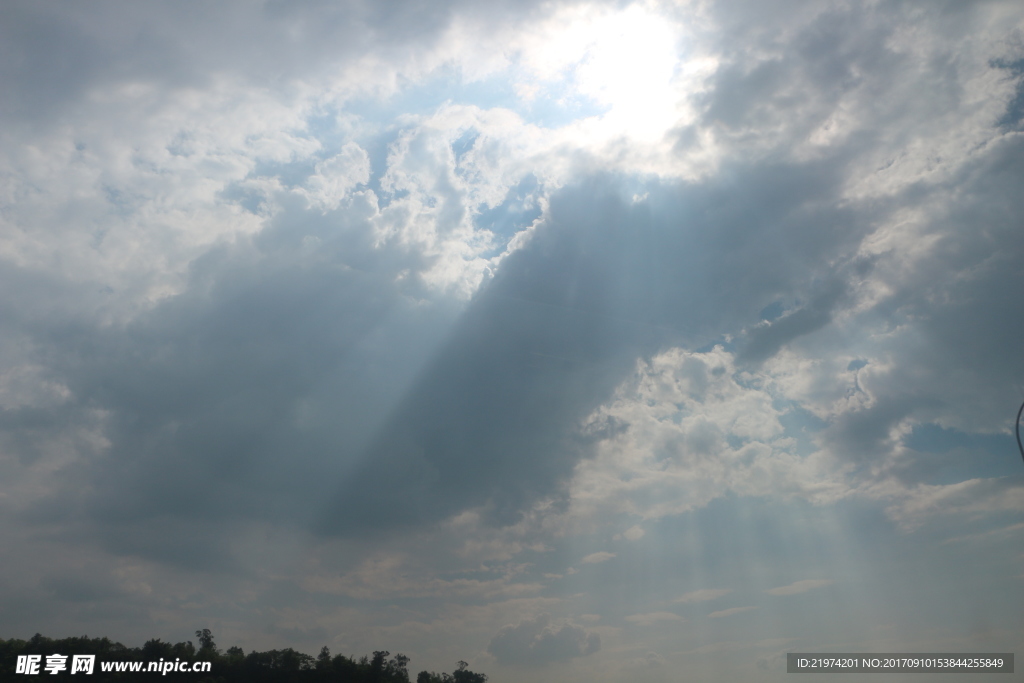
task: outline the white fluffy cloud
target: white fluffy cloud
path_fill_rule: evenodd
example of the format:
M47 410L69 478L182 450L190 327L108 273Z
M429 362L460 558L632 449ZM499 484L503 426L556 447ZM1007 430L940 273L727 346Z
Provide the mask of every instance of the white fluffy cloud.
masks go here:
M842 477L844 464L823 451L801 456L796 452L797 440L787 435L780 421L783 411L775 407L768 377L738 370L733 355L720 347L704 353L691 353L676 349L664 353L639 366L636 376L618 390L615 400L588 418L591 425L616 425L617 435L600 443L595 458L580 462L572 487L574 514L583 519L591 518L604 507L653 519L701 507L730 491L745 495L799 496L822 502L835 500L850 492Z
M526 620L518 624L504 627L491 640L487 650L501 663L536 665L590 655L600 650L600 639L599 635L572 624L554 625L549 615L542 614L533 619Z

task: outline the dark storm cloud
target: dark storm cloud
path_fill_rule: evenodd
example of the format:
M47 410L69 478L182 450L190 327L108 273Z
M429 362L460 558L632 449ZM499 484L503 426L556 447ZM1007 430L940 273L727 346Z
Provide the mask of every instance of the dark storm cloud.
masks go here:
M800 336L805 335L820 329L831 322L833 310L841 306L846 298L847 279L844 274L831 277L822 284L809 303L770 322L760 324L752 329L743 344L737 358L740 363L754 363L774 356L784 345Z
M288 213L253 240L212 250L192 264L189 288L125 325L97 326L94 322L37 314L32 323L38 361L57 371L76 399L52 409L21 409L5 412L9 438L28 440L41 429L67 430L100 409L110 448L95 450L60 475L66 493L40 502L27 518L40 520L93 518L104 526L102 534L116 551L203 564L219 562L215 536L220 522L239 518L301 523L349 467L438 339L453 309L441 299L424 307L415 288L396 285L396 273L417 263L419 256L374 250L358 209L347 205L348 216ZM301 239L312 236L320 240L318 250L309 253Z
M549 615L542 614L535 618L526 620L516 625L510 625L503 628L492 638L488 646L488 652L502 664L529 665L537 665L566 660L591 654L600 650L600 638L598 634L587 631L581 627L570 624L563 625L559 628L553 627Z
M841 148L832 158L812 163L733 164L717 178L694 184L648 184L648 199L637 204L624 196L622 177L602 176L566 189L552 198L550 215L525 247L511 255L449 330L453 307L438 299L426 308L414 302L426 294L396 285L398 272L423 269L423 257L402 250L373 248L367 208L358 201L324 217L290 204L253 242L215 248L191 264L188 288L125 326L98 326L87 319L28 315L39 362L67 383L75 402L58 410L77 417L101 410L110 448L69 468L66 481L88 481L90 486L41 504L47 518L81 515L106 524L108 542L122 551L166 558L185 543L149 544L140 525L151 519L170 535L182 535L199 520L268 519L315 525L325 533L346 535L437 521L467 508L485 507L496 524L509 523L540 497L558 496L588 446L577 427L632 372L636 360L673 345L700 347L727 331L738 332L758 320L758 310L780 299L812 302L752 336L747 353L762 360L793 338L823 326L844 289L837 273L818 264L837 261L868 229L874 216L835 205L849 151ZM33 433L27 413L18 417L9 437ZM214 562L212 551L186 553L191 562ZM321 241L317 249L308 251L309 236ZM34 420L56 419L43 411Z
M160 559L184 551L186 563L217 564L216 525L235 519L266 519L303 525L313 521L325 533L348 535L437 521L467 508L485 507L493 523L508 524L540 497L558 496L588 445L577 427L632 372L636 359L672 345L700 346L726 330L747 327L766 304L781 298L815 300L812 264L834 258L867 226L867 219L819 200L837 187L836 164L736 167L726 181L695 185L652 185L646 203L622 198L619 179L604 176L567 189L552 199L550 217L526 246L510 256L451 328L454 307L440 298L425 307L415 301L424 294L395 280L402 270L422 268L422 258L410 252L373 248L358 202L324 217L292 206L252 242L214 249L193 264L188 288L125 326L98 326L88 321L38 315L32 322L38 360L66 383L75 400L54 410L81 419L101 410L109 446L66 470L64 495L40 502L32 518L92 518L104 525L108 546ZM204 549L175 542L203 524ZM27 414L14 419L11 439L32 429ZM148 524L170 540L149 544ZM316 251L306 251L309 235L322 241ZM58 419L43 410L33 420Z
M851 153L845 171L848 184L897 161L907 144L931 134L933 141L921 143L933 168L952 147L939 136L942 125L956 126L964 138L986 129L992 136L986 153L975 155L945 179L920 178L888 188L868 203L850 207L862 220L881 220L908 211L924 224L915 240L935 240L934 249L896 242L888 252L844 261L807 290L806 302L771 323L751 327L737 341L739 361L761 361L794 342L820 357L874 345L862 336L901 329L882 354L892 366L884 381L876 375L870 389L879 400L863 411L840 416L821 441L855 460L888 458L895 443L893 430L904 420L940 419L964 429L1003 430L1007 405L1015 404L1012 383L1024 377L1024 365L1019 352L1024 306L1011 292L1021 291L1019 264L1024 253L1020 227L1022 170L1019 138L998 135L1016 126L1020 101L1020 34L1009 29L990 45L1004 56L973 66L963 41L973 32L984 31L1001 5L947 2L935 4L885 3L869 8L781 3L715 2L712 11L731 40L723 49L723 63L704 99L704 120L739 144L775 149L770 143L800 147L817 127L840 125L830 119L837 112L868 125L855 126L845 145L888 156L872 167ZM963 123L971 94L964 82L971 69L988 67L1016 86L975 132ZM853 303L858 281L883 283L892 290L866 313L846 322L857 341L824 331ZM932 37L917 47L901 30L909 21ZM808 187L787 189L792 194L826 199L831 193ZM691 129L680 131L680 150L695 144ZM912 246L928 256L920 258L902 252ZM805 238L832 240L829 230ZM815 331L824 333L821 342L808 339ZM751 233L772 236L762 225Z
M913 328L913 333L894 341L889 347L891 370L870 385L878 400L862 411L841 415L825 433L827 441L855 460L886 458L892 449L893 429L906 418L924 421L940 416L942 423L965 431L990 432L1005 430L1020 400L1020 386L1024 378L1024 359L1019 351L1024 334L1024 301L1017 293L1024 290L1024 235L1019 217L1024 213L1024 201L1014 189L1024 183L1024 142L1018 137L1004 139L991 153L968 164L951 179L921 196L919 189L909 191L905 201L929 208L928 220L935 243L930 258L903 277L885 276L892 285L892 293L859 320L866 329ZM889 260L888 270L900 254L888 254L878 261ZM953 204L946 199L955 193L960 199Z
M921 281L899 292L899 300L908 316L920 316L930 338L950 362L956 356L956 364L994 379L1004 372L1024 379L1024 360L1018 350L1024 335L1024 299L1017 294L1024 290L1024 232L1021 228L1024 214L1024 197L1016 190L1024 180L1024 138L1015 136L1008 138L988 155L969 165L945 186L935 189L938 196L957 188L963 198L935 217L942 234L935 251L937 257L929 270L921 274ZM948 292L946 305L934 306L936 293ZM952 283L942 275L965 272L965 276Z
M828 191L829 167L735 168L736 196L731 185L651 187L649 202L636 204L620 197L617 179L597 179L560 193L552 199L551 215L527 246L507 258L495 279L477 295L439 354L376 438L359 470L345 483L324 529L343 533L440 519L469 507L488 506L495 521L509 523L534 500L559 494L586 447L578 432L580 424L634 368L636 360L672 345L702 346L724 329L738 329L774 298L793 295L815 285L807 280L808 267L793 269L794 262L810 263L834 256L864 228L864 219L843 210L806 206L802 190L813 189L817 198ZM822 326L843 288L835 283L822 294L813 295L810 322L799 312L779 321L774 338L755 337L751 345L763 359L789 339Z
M58 600L72 602L89 602L124 597L123 593L113 586L74 576L49 576L43 578L40 583L43 589L51 592Z

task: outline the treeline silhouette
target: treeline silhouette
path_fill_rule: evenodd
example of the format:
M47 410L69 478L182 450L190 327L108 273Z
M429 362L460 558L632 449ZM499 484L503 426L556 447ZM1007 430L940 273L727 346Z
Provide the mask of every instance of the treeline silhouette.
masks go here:
M48 681L112 681L123 682L168 680L210 683L412 683L408 672L409 658L399 653L392 657L388 651L374 651L372 656L350 657L341 654L333 656L325 645L316 657L289 648L263 652L253 651L247 654L237 646L223 651L218 648L209 629L197 630L198 650L190 640L173 644L152 638L141 647L132 648L106 638L77 637L53 639L37 634L28 640L0 640L0 680L31 680L36 677L15 675L19 655L41 655L38 671ZM486 683L487 675L469 671L467 662L460 661L452 673L419 672L414 683ZM165 674L146 670L148 662L211 662L210 672L170 671ZM93 675L71 674L72 655L96 655ZM103 670L102 662L143 662L141 672ZM65 669L54 674L46 670L47 656L66 655Z

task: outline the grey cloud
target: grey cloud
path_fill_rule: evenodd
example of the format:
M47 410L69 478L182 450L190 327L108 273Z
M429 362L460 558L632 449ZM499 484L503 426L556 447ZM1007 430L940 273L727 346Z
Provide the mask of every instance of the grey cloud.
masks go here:
M1024 362L1019 351L1024 334L1024 301L1014 293L1024 290L1020 261L1024 254L1024 239L1018 225L1024 203L1012 189L1024 182L1024 167L1021 163L1022 142L1009 137L996 144L993 152L968 165L955 177L915 200L927 208L934 248L910 270L902 265L903 254L894 252L882 255L875 264L875 275L890 287L891 294L849 324L863 336L882 329L891 335L884 352L888 370L872 370L864 388L876 399L866 409L842 414L821 436L821 442L854 460L875 460L888 457L898 443L892 439L892 429L905 419L914 425L935 420L946 427L989 433L1008 430L1020 398L1018 386L1024 377ZM876 345L865 339L857 341L860 349L871 350ZM961 198L952 204L947 198L955 190Z
M773 321L761 324L750 331L749 336L737 357L738 362L749 363L760 361L775 355L785 344L799 336L808 334L825 326L831 321L832 310L842 304L846 294L846 284L843 279L835 278L825 284L808 304Z
M488 507L493 522L508 523L539 497L557 497L587 445L576 426L632 370L635 359L675 344L691 348L749 327L763 307L779 299L809 301L805 307L753 331L742 353L757 361L825 326L843 302L854 266L836 273L832 264L849 256L866 234L893 209L928 199L920 188L893 201L862 205L839 201L851 163L859 157L861 141L852 141L811 162L728 162L713 179L686 184L649 184L649 199L633 205L625 196L623 178L599 177L565 189L551 199L551 216L527 246L509 257L453 326L455 306L423 309L393 281L399 271L418 268L415 255L371 247L358 210L351 208L318 218L291 207L249 246L220 247L194 262L189 290L124 328L100 328L85 320L35 317L30 325L41 359L70 385L78 409L106 410L111 452L70 469L68 480L91 482L93 490L54 509L75 510L109 521L170 515L190 519L269 517L317 525L326 533L357 534L398 525L428 524L469 507ZM837 64L850 59L821 23L809 28L792 61L823 55L834 42ZM851 427L849 435L882 434L895 417L880 414L877 431ZM298 247L308 234L325 245L307 258ZM11 416L13 433L29 427L28 415Z
M35 361L54 371L70 390L70 398L58 407L4 411L8 439L27 441L42 427L60 434L93 415L110 447L79 448L80 456L53 478L63 492L39 500L25 519L91 519L102 524L101 536L118 552L207 566L222 564L226 550L213 536L231 531L222 524L233 519L273 519L279 523L302 524L317 515L316 506L351 465L439 339L455 309L443 299L420 300L415 283L396 284L396 273L415 264L417 257L370 249L368 230L349 206L350 218L286 212L253 242L215 249L194 262L189 288L124 326L99 326L92 322L37 313L30 326L35 340ZM321 238L320 250L310 254L299 253L303 234Z
M563 496L569 476L594 439L578 426L634 368L635 359L670 345L698 346L725 330L743 328L773 299L805 297L806 271L793 262L812 263L842 250L867 221L844 211L803 207L805 191L828 193L838 178L823 165L736 168L724 184L650 186L650 200L636 205L620 197L620 179L595 178L553 196L550 217L527 246L511 256L456 321L457 305L395 280L399 272L424 268L423 258L400 249L374 249L361 207L355 204L324 216L289 206L254 240L215 248L194 262L186 290L124 326L106 326L51 310L33 311L29 300L8 302L33 340L35 360L70 388L70 402L34 414L33 420L96 421L110 447L80 449L82 457L55 475L60 494L40 499L26 518L40 523L74 518L117 554L135 554L176 565L221 569L233 566L231 546L217 542L246 519L313 527L329 535L363 536L396 527L426 525L469 508L484 507L492 523L510 524L538 498ZM8 438L32 442L32 422L25 413L7 413ZM834 231L836 243L802 238L821 225L854 225L854 231ZM770 228L774 240L765 242L750 225ZM303 238L311 235L320 241L317 250L304 251Z
M786 596L800 594L816 588L827 586L833 584L835 580L825 579L808 579L804 580L800 580L788 585L772 588L764 591L772 595L782 595Z
M162 90L209 87L226 76L233 82L275 88L297 79L318 79L339 73L347 62L374 53L401 64L408 56L435 46L456 13L463 17L471 15L485 24L520 20L538 4L528 0L512 0L484 5L457 0L443 3L412 0L320 2L268 2L231 2L215 5L198 2L91 3L88 7L54 2L9 2L0 11L0 82L8 96L0 107L0 114L9 124L32 125L64 119L91 89L109 89L125 84L146 84Z
M288 204L253 239L215 247L193 262L185 291L123 325L97 322L103 296L55 268L2 262L3 360L41 368L39 376L70 392L0 412L6 474L73 452L78 459L47 478L38 504L9 523L101 543L108 552L193 571L245 573L233 542L245 522L266 521L290 530L314 527L323 534L360 536L404 526L420 529L468 508L484 507L491 523L508 524L538 499L563 497L565 483L596 437L619 433L629 425L608 423L582 435L577 427L634 369L635 360L676 344L692 350L730 334L749 363L766 360L786 346L826 359L847 346L869 362L866 381L877 400L865 410L845 414L817 436L843 458L871 465L893 453L892 429L906 418L992 432L1006 428L1024 367L1019 341L1022 337L1022 143L1011 135L990 139L947 181L918 180L889 196L859 202L843 192L872 168L873 155L896 154L915 138L945 127L967 107L956 47L974 30L967 3L930 3L912 25L933 39L936 53L919 60L894 39L915 7L902 2L826 10L800 3L718 3L709 8L725 36L722 68L710 78L699 118L680 134L681 155L711 130L725 155L719 170L704 180L676 184L596 175L551 196L550 215L527 246L508 258L467 306L397 276L423 270L429 259L393 245L374 246L366 206L348 205L323 217ZM173 98L176 87L210 87L214 76L261 87L310 80L371 49L399 60L435 40L460 5L429 3L266 3L250 14L239 6L7 3L0 19L0 72L6 121L51 123L96 89L137 81ZM899 247L871 262L871 274L891 291L846 329L832 323L848 310L866 263L853 258L865 237L903 210L926 214L926 234L939 238L929 260L904 269ZM596 651L598 635L542 617L503 628L491 641L490 653L507 663L560 661ZM33 614L57 615L53 601L121 601L102 580L53 575L39 585L40 605L5 597L4 623L35 624ZM792 160L810 134L836 112L850 114L852 136ZM1018 87L989 122L1007 130L1019 123ZM806 304L758 328L759 310L777 300ZM281 626L274 633L298 639L324 634ZM529 17L530 4L488 10L496 23L505 9ZM1016 60L991 65L1017 79Z
M870 465L890 456L895 445L893 438L893 431L900 421L907 417L915 407L919 406L921 399L912 391L886 393L881 399L869 407L862 410L843 413L821 435L820 442L828 445L842 456L854 462Z
M708 617L715 618L721 618L748 611L758 609L756 606L741 606L713 612L707 615Z
M732 589L699 589L701 590L691 591L676 599L675 602L685 603L702 602L716 599L732 592Z
M1005 70L1016 80L1016 87L1012 99L1008 102L1005 114L998 122L1000 126L1012 129L1016 127L1024 117L1024 59L1009 61L1001 59L992 61L992 67Z
M267 633L280 638L284 638L291 642L322 642L328 639L330 635L327 630L322 627L316 626L307 628L295 627L286 627L274 625L270 625L265 629Z
M41 580L40 584L44 590L51 591L58 600L72 602L90 602L100 600L104 601L116 598L123 597L123 592L108 584L76 576L50 576Z
M508 257L493 280L478 293L442 349L380 433L352 478L343 484L337 502L324 522L324 532L341 533L437 520L468 507L487 506L494 522L511 523L522 509L539 498L560 495L576 461L586 452L578 426L633 368L636 359L673 344L700 346L727 329L736 329L778 295L791 295L809 286L807 266L794 270L794 261L834 255L858 234L865 221L847 211L804 207L807 185L819 192L829 192L827 168L784 167L736 169L732 180L746 188L741 197L726 199L732 183L705 186L651 185L649 203L633 204L620 197L616 179L598 177L555 195L551 201L551 216L526 247ZM834 241L821 238L821 225L849 225L852 230L829 232ZM812 230L819 234L816 240L801 239ZM389 482L383 490L373 482Z
M519 665L537 665L566 660L591 654L600 649L600 635L571 624L566 624L558 628L552 627L550 616L542 613L537 618L525 620L516 625L505 626L491 639L487 651L501 663Z
M365 535L396 527L429 524L469 508L483 507L494 524L510 524L538 498L560 498L573 469L594 439L578 430L582 422L633 369L636 359L671 345L700 346L725 331L743 329L770 301L812 297L816 263L836 258L864 232L871 218L820 200L837 190L839 161L815 164L736 167L723 180L691 185L651 184L648 201L635 204L621 197L621 178L597 177L560 192L551 199L550 217L525 247L509 257L456 321L457 305L395 280L399 272L424 268L423 258L400 249L371 247L371 234L357 203L323 217L289 206L253 241L215 248L193 263L188 289L125 326L101 327L86 320L36 314L31 324L38 360L68 385L73 399L59 409L76 416L99 410L110 449L76 462L58 477L67 493L40 501L35 517L75 516L103 522L109 547L167 560L180 550L182 561L222 567L224 552L184 552L185 543L147 544L149 524L185 538L191 525L204 524L209 535L231 520L264 519L314 527L329 535ZM312 253L302 250L303 238L312 235L321 242Z
M801 136L825 121L833 111L837 101L863 87L885 87L868 76L907 69L906 57L891 48L890 41L901 10L890 7L868 9L859 7L811 6L788 2L741 3L717 3L712 10L724 31L734 38L725 49L725 62L714 76L715 86L706 95L705 121L721 125L750 142L759 142L767 128L779 128L794 136Z
M1007 139L990 156L967 168L950 186L958 185L965 196L964 201L951 205L937 217L942 227L934 261L899 293L903 313L920 318L934 348L947 362L993 380L1006 375L1024 378L1024 362L1019 353L1020 340L1024 334L1024 302L1017 294L1024 286L1024 275L1020 266L1024 251L1024 236L1020 229L1020 217L1024 211L1024 199L1013 190L1024 178L1024 141L1016 137ZM943 273L964 273L963 277L955 279L939 277Z
M722 46L722 61L701 101L703 108L702 120L679 131L679 151L685 155L696 142L695 127L704 129L752 158L761 155L769 158L786 150L807 148L816 134L845 136L870 157L907 150L915 142L968 115L962 108L966 98L965 80L979 64L972 62L967 45L986 20L968 3L882 3L870 6L796 3L788 1L718 2L708 6L722 36L729 36ZM1004 68L1009 75L1020 57L1019 36L1008 19L1004 34L996 30L987 49L1006 56L993 61L993 68ZM918 42L900 31L908 24L931 38ZM1012 97L1002 121L1005 126L1012 118L1017 100ZM863 173L868 169L856 165L852 172Z

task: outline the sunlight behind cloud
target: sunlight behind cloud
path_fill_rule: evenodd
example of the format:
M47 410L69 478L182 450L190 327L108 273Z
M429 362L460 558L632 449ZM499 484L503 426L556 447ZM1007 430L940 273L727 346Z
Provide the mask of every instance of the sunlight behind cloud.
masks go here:
M674 37L670 26L662 19L636 6L632 6L619 15L609 16L594 27L595 39L584 60L576 69L577 86L583 94L611 107L605 118L613 128L619 128L632 137L652 139L659 137L672 122L674 111L673 103L674 95L670 85L677 60Z
M533 78L541 82L520 82L519 93L527 99L536 98L543 84L565 80L558 97L562 105L581 97L607 110L598 118L600 131L606 135L624 135L646 141L658 140L676 119L675 94L672 81L679 59L677 34L674 26L666 19L639 5L632 5L621 11L597 13L593 8L577 9L555 16L537 38L529 39L523 46L522 63Z

